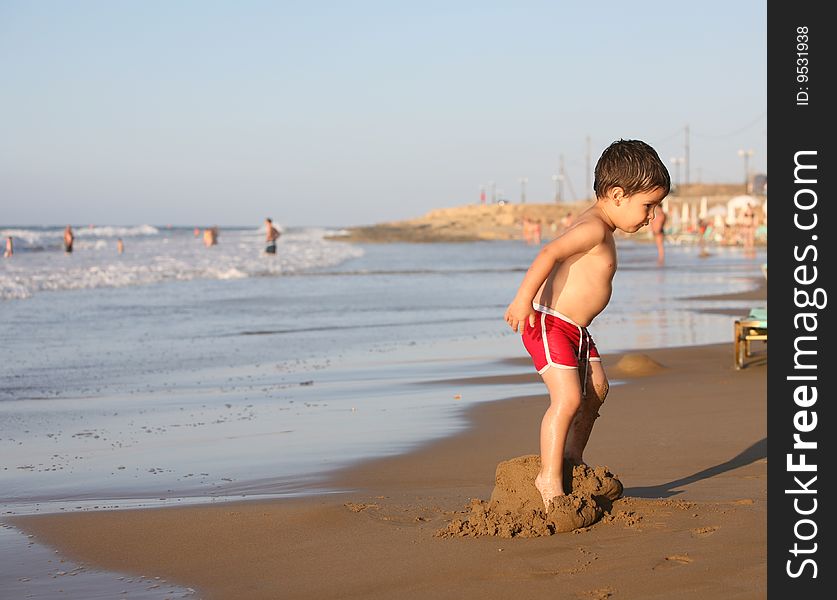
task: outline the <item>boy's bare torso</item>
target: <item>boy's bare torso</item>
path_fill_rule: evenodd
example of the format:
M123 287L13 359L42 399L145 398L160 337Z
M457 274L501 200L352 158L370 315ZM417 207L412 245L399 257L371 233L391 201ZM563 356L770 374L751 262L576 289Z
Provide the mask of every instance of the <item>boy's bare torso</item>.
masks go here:
M601 224L606 230L604 240L588 251L574 255L556 265L535 296L534 303L549 307L573 320L577 324L586 327L608 304L612 291L612 282L617 266L617 258L614 238L611 231L602 222ZM572 227L576 227L592 219L601 222L599 218L588 211Z

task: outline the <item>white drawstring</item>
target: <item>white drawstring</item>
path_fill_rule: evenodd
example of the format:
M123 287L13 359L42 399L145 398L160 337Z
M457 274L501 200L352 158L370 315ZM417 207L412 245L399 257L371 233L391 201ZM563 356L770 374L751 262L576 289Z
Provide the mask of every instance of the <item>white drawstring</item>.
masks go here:
M582 361L582 350L584 342L584 335L586 332L587 343L586 358L584 361L584 371L582 375L582 397L586 396L587 371L589 367L590 357L590 334L583 328L577 325L579 332L579 349L577 357L577 360Z

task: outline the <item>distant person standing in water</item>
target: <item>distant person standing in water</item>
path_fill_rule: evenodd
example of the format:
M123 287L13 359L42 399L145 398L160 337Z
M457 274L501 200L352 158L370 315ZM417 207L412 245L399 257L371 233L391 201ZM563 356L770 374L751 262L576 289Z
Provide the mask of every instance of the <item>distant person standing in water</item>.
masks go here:
M7 236L4 255L4 258L12 257L14 253L14 247L13 240L12 236Z
M216 245L218 236L218 230L217 226L213 226L204 230L203 236L204 246L209 247Z
M748 203L742 217L742 227L741 227L744 246L745 250L745 254L750 256L754 255L755 236L756 224L756 217L753 205Z
M278 229L273 224L272 219L269 217L265 219L266 238L265 239L266 244L265 253L270 254L276 254L276 242L281 235Z
M122 239L118 237L117 242L117 251L119 255L123 254L124 250L124 244Z
M72 253L73 249L74 239L74 234L70 225L67 225L64 231L63 238L64 253Z
M657 264L663 266L665 257L664 238L664 227L667 220L667 216L662 206L660 210L651 222L651 226L658 253Z

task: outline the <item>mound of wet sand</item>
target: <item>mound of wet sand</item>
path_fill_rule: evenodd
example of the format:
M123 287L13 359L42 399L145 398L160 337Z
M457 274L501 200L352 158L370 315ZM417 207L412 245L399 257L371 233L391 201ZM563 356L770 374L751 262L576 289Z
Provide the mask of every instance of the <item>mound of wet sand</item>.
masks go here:
M626 353L618 362L615 366L616 370L626 375L637 376L646 376L655 374L664 369L665 367L647 355L642 353Z
M605 467L564 464L564 481L572 481L566 495L557 497L551 502L549 511L545 511L540 494L533 482L540 469L540 459L538 455L526 455L498 463L495 476L495 487L488 501L473 499L470 504L468 515L462 519L456 519L435 534L440 537L488 536L511 537L536 537L571 531L592 525L600 519L613 501L621 497L623 490L621 482Z

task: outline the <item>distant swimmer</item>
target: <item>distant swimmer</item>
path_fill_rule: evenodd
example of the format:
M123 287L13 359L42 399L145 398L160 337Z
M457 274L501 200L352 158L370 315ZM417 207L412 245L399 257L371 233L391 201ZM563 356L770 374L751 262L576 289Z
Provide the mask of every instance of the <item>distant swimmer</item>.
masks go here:
M73 249L74 239L74 235L71 226L67 225L64 231L63 237L64 253L72 253Z
M278 229L273 224L272 219L269 217L265 219L266 236L265 241L266 242L265 253L270 254L276 254L276 242L281 235Z
M542 223L541 219L536 219L532 225L532 243L540 245L542 242Z
M14 245L12 236L8 236L6 240L4 258L12 257L14 253Z
M203 233L203 240L206 247L210 247L216 245L218 236L218 230L217 226L213 226L213 227L205 229Z
M124 250L124 246L122 238L118 238L117 243L117 251L119 255L123 254Z

